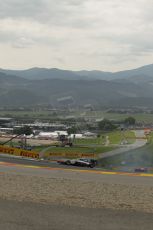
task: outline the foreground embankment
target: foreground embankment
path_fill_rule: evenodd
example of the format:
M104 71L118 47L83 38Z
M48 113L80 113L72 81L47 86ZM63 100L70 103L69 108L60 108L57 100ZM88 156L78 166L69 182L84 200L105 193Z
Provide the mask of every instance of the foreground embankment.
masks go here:
M49 204L64 205L81 207L92 208L106 208L122 210L132 210L153 213L153 187L152 178L150 178L151 185L144 185L120 184L115 182L113 183L105 183L100 180L96 181L66 178L62 178L62 171L61 174L61 178L47 177L40 176L34 175L21 175L14 173L8 173L0 174L0 199L22 201L27 201L36 203Z

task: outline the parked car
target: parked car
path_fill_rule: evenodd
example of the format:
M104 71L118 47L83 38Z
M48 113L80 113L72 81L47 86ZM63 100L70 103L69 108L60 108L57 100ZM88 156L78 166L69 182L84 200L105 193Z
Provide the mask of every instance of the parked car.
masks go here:
M87 159L81 158L79 159L62 159L57 161L59 164L70 165L76 166L87 167L93 168L94 167L97 165L97 161L94 159Z

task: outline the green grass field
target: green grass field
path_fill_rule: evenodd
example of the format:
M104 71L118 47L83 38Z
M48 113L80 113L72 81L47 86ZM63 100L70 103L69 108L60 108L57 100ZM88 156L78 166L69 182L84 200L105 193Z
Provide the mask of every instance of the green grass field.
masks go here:
M58 119L62 120L63 117L70 115L70 116L74 116L76 120L81 117L81 118L85 118L92 117L96 119L97 118L103 118L110 119L118 121L124 120L126 118L130 116L134 117L138 122L153 122L153 114L138 113L134 114L126 114L112 113L108 113L105 111L89 111L77 110L73 112L66 111L54 113L55 112L40 110L42 111L7 111L3 110L5 111L0 111L0 117L10 117L22 119L31 119L58 120Z
M57 153L92 153L97 154L105 152L110 151L115 148L110 146L106 147L108 146L91 146L85 145L87 146L82 146L78 147L80 146L68 147L58 147L47 145L45 145L40 146L36 146L32 148L32 151L40 153L38 152L40 152L49 147L51 147L44 153L50 153L48 152ZM20 146L19 145L19 144L15 142L13 142L13 147ZM8 146L12 147L12 145L7 144L7 146Z
M76 139L74 142L74 144L79 145L104 145L106 137L107 136L109 137L110 145L115 145L120 144L123 139L126 139L129 144L130 144L134 143L135 139L135 135L133 131L127 131L123 132L117 131L112 131L114 132L105 133L100 136L101 137L96 138L80 139Z
M131 116L135 118L137 120L135 121L142 122L153 122L153 114L143 114L145 113L137 114L131 114L133 115L129 114L125 114L109 113L104 113L104 117L106 117L108 119L119 120L123 120L128 117Z
M105 159L101 159L99 163L100 166L108 168L111 164L111 166L120 168L138 167L153 167L153 145L152 147L149 143L148 145L146 145L141 148L134 150L132 150L128 152L111 157Z
M37 112L33 111L0 111L0 117L10 117L15 119L26 120L30 120L30 121L35 119L36 121L37 119L44 120L50 120L57 121L58 119L58 117L51 112L47 111L35 111Z
M153 114L138 113L132 114L128 113L124 114L116 113L108 113L104 111L88 111L90 112L86 112L85 116L90 117L104 118L118 121L121 121L130 116L134 117L137 120L135 121L146 122L153 122Z
M114 168L117 167L118 169L122 168L122 169L126 168L126 169L130 168L141 167L147 167L151 168L148 170L151 172L153 172L153 133L148 137L148 141L149 140L147 144L140 148L123 153L115 156L100 160L100 166L105 167L113 166ZM123 164L124 162L124 166Z
M112 145L119 144L120 144L121 140L122 140L122 136L121 132L117 131L115 131L106 134L104 135L108 135L110 139L110 145L108 146L104 146L104 137L102 134L99 138L83 139L76 139L73 147L58 147L52 146L45 152L46 154L49 153L92 153L97 154L107 152L112 150L116 148ZM124 134L124 135L127 139L129 144L133 143L135 140L135 136L134 132L130 131L126 131ZM42 150L47 147L41 146L37 147L36 146L33 150L38 152L42 151Z
M114 149L114 147L104 146L88 147L89 146L83 147L55 147L51 146L45 153L88 153L97 154L106 152L110 151ZM41 147L35 147L33 150L33 151L40 152L45 149L44 148L43 146Z
M109 136L110 144L120 144L122 140L125 140L123 139L127 140L128 144L131 144L135 142L136 136L135 138L135 133L132 131L123 131L125 132L117 131L113 131L115 132L111 132L108 136Z
M115 132L106 133L101 135L100 137L87 139L76 139L74 143L73 147L57 147L48 145L46 146L43 145L41 146L34 147L33 146L32 151L38 152L38 153L46 149L48 150L44 152L47 154L48 153L80 153L78 154L84 153L88 153L97 154L107 152L112 150L115 148L114 145L120 144L121 140L122 140L123 136L120 131L113 131ZM134 132L130 131L126 131L125 133L124 131L124 136L128 141L128 143L132 143L135 141L135 137ZM105 146L105 143L106 136L109 136L110 144L111 145ZM14 147L19 145L20 144L16 142L12 142L12 143Z

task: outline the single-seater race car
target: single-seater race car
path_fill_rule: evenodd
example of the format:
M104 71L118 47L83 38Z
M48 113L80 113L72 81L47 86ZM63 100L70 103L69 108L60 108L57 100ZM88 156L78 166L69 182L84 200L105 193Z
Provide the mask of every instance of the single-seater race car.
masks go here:
M61 159L57 161L59 164L70 165L75 166L88 167L92 168L96 166L97 164L97 160L93 159L87 159L81 158L79 159Z
M141 168L135 168L134 171L137 172L148 172L148 169L143 167L139 167Z

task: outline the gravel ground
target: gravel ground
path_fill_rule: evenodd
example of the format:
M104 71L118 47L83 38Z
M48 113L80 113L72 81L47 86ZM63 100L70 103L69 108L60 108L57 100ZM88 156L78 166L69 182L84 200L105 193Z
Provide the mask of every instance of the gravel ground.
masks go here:
M90 208L108 208L122 210L132 210L153 213L153 186L126 185L105 183L92 181L86 181L76 180L61 178L46 178L38 176L25 175L11 174L7 173L5 174L0 174L0 199L14 200L21 201L28 201L37 203L48 204L53 204L73 206L83 207Z

